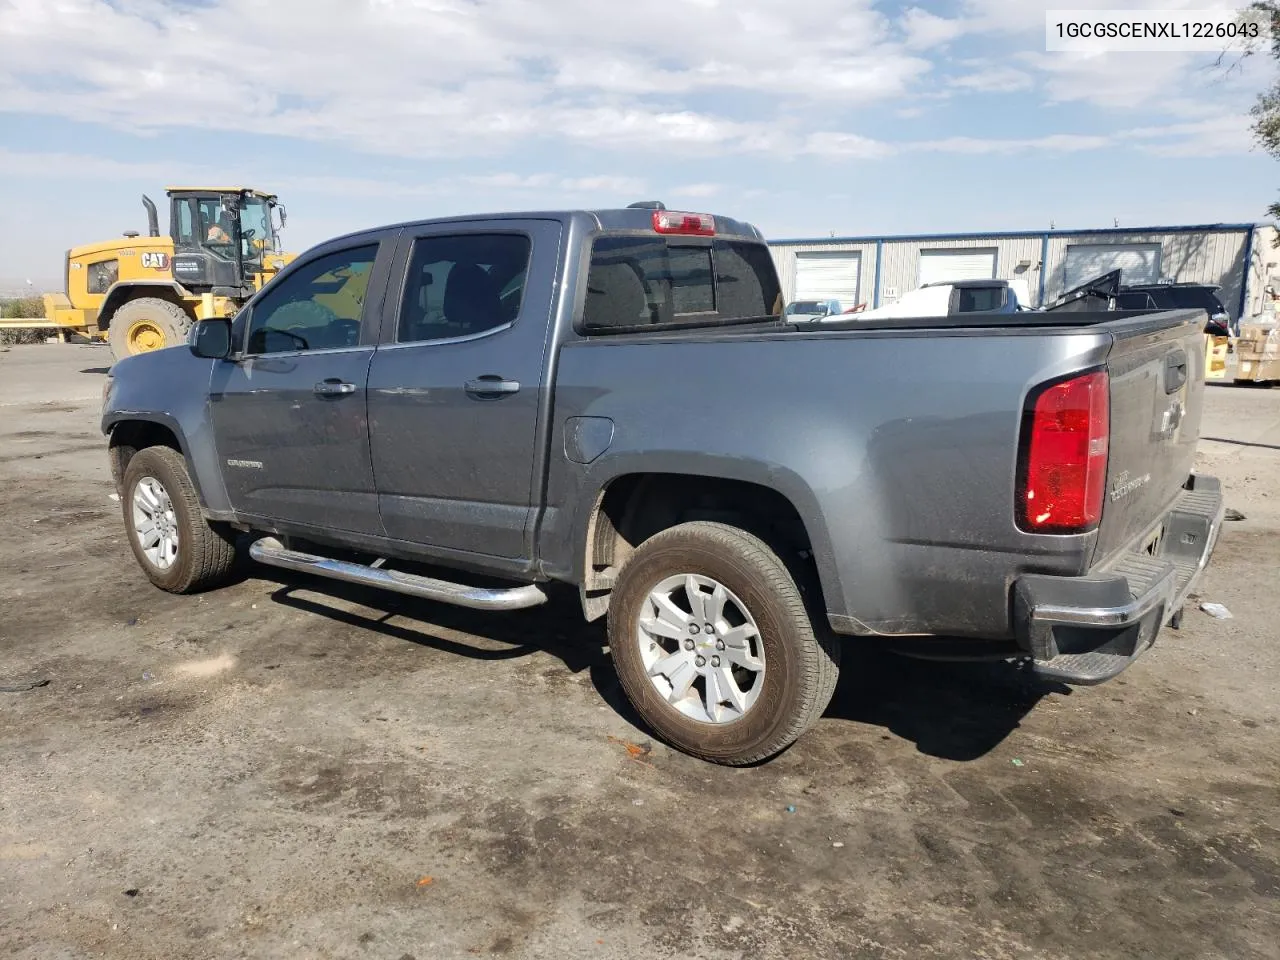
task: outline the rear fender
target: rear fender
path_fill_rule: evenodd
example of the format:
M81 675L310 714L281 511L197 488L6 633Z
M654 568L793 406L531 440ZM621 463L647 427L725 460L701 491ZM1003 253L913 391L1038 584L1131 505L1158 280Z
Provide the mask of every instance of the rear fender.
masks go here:
M586 576L585 561L589 551L589 538L593 536L592 522L608 487L618 478L634 474L657 474L744 482L775 491L791 503L804 525L827 604L837 602L841 596L829 531L821 520L822 515L815 493L800 475L787 468L742 458L717 456L685 451L661 452L646 450L611 457L594 465L586 482L597 494L580 496L575 499L580 506L573 519L571 536L574 547L572 555L574 583L584 583Z

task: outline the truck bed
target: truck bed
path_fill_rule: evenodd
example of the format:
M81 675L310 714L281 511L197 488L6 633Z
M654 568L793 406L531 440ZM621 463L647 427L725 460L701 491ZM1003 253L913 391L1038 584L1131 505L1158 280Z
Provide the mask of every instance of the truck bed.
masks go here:
M584 466L553 458L540 551L552 575L575 576L568 514L629 470L691 472L766 486L785 494L807 525L832 625L839 632L878 635L950 635L1012 638L1010 587L1023 574L1078 576L1116 554L1174 503L1191 469L1203 390L1198 312L1016 314L1016 322L974 325L949 318L830 324L741 324L571 338L562 345L556 377L556 424L578 417L611 422L614 436L607 455ZM1112 375L1112 441L1108 489L1146 475L1148 481L1105 503L1100 527L1085 533L1055 536L1026 532L1016 524L1017 458L1028 396L1040 384L1093 368L1107 368ZM1165 354L1185 354L1187 377L1179 392L1184 409L1170 443L1154 439L1162 414ZM551 449L563 449L563 430L557 425Z

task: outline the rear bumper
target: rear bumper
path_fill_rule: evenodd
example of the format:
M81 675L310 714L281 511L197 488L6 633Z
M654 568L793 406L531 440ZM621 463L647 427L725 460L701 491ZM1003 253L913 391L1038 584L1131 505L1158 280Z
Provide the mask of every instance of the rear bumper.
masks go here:
M1018 641L1031 657L1032 670L1043 677L1076 684L1099 684L1119 674L1152 645L1162 627L1177 616L1212 555L1221 527L1225 504L1218 479L1193 475L1175 504L1154 530L1112 561L1084 577L1029 575L1019 578L1014 589L1014 618ZM1145 549L1155 535L1160 538L1152 550Z

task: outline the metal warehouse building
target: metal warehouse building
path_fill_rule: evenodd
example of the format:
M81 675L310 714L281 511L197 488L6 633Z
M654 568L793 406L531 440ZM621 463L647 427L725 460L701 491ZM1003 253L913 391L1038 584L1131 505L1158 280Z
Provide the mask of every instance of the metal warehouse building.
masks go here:
M838 299L847 307L863 303L876 308L925 283L958 279L1002 279L1023 281L1033 306L1048 304L1061 293L1097 275L1119 267L1126 283L1153 282L1165 279L1181 282L1205 282L1221 285L1220 297L1233 317L1259 314L1266 287L1274 285L1280 251L1274 248L1275 226L1249 223L1136 228L807 239L769 241L786 299Z

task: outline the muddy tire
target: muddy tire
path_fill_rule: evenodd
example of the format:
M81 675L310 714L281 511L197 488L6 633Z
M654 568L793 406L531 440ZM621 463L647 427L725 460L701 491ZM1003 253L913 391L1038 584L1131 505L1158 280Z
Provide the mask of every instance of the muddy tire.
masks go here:
M144 297L129 301L117 309L112 316L108 330L108 340L113 356L117 361L139 353L186 344L192 324L192 318L178 305L159 298Z
M788 747L819 719L832 697L838 676L839 646L820 620L817 630L795 576L808 586L808 575L798 568L795 575L762 539L730 525L699 521L672 527L643 542L624 567L611 597L608 619L609 646L622 686L634 707L657 735L683 752L724 765L745 765L768 759Z
M198 592L222 585L229 579L236 562L235 532L219 524L211 524L202 514L196 492L181 454L169 447L148 447L132 456L124 474L121 499L126 530L135 558L153 584L166 591L179 594Z

